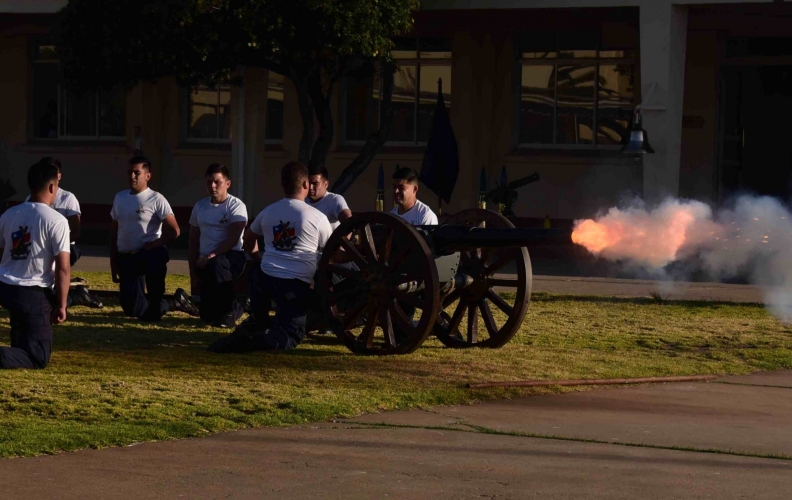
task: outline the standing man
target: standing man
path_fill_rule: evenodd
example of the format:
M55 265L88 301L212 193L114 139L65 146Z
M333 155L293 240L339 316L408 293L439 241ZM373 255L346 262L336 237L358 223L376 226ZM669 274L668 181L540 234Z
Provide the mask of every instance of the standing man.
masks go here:
M59 186L54 201L51 207L67 219L70 231L70 266L73 267L82 254L76 246L77 239L81 236L81 212L80 205L74 194L63 189ZM102 308L103 304L89 293L88 289L82 285L78 285L69 291L68 306L81 305L96 308ZM48 163L56 167L58 171L58 182L62 181L62 164L57 158L45 157L40 160L41 163ZM25 201L30 201L30 194Z
M47 366L51 354L53 330L52 325L65 321L67 296L70 282L70 255L69 226L66 218L51 208L58 191L58 169L48 161L40 161L28 170L28 183L31 193L30 200L8 210L0 217L0 232L2 236L2 259L0 263L0 305L9 311L11 327L11 346L0 346L0 368L19 368L40 369ZM51 301L53 285L55 289L54 306Z
M244 272L245 262L242 238L248 219L245 203L228 193L231 183L228 167L215 163L208 167L205 174L206 185L209 196L196 203L193 209L190 220L189 261L191 277L198 282L196 288L200 290L200 316L203 320L216 326L225 328L234 327L243 313L242 307L234 298L234 282Z
M163 300L169 255L166 245L176 239L181 233L168 201L159 193L147 187L151 177L151 165L148 159L142 156L135 156L128 163L127 174L130 189L119 192L115 197L111 213L113 223L111 228L110 259L113 283L120 283L120 302L125 315L137 317L143 321L159 321L164 313L170 310L179 310L197 317L198 311L182 289L178 289L171 300ZM144 286L148 293L148 298L144 292Z
M333 231L345 220L351 217L352 213L347 204L343 196L328 191L329 182L328 177L328 172L325 166L320 166L309 176L309 192L306 201L309 205L323 213L327 217Z
M397 215L412 225L438 225L438 219L436 215L428 206L417 199L418 185L418 174L412 169L407 167L403 167L396 170L392 176L394 201L396 205L390 213Z
M332 232L329 221L322 213L305 203L309 188L309 177L307 168L299 162L291 162L282 167L281 182L284 193L283 199L268 206L256 217L245 240L245 250L254 255L258 254L256 237L263 237L265 247L259 272L251 294L252 298L254 321L241 326L231 335L215 342L209 349L215 352L242 352L275 349L293 349L304 339L307 307L312 300L311 284L317 267L318 257ZM275 303L275 318L269 317L271 302Z

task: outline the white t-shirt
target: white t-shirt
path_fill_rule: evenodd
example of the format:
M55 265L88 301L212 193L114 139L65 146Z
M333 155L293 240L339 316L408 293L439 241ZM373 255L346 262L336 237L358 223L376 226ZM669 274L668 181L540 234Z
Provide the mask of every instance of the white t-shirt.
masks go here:
M270 276L286 279L297 279L311 283L316 270L318 258L332 232L329 221L324 214L302 201L285 198L266 207L256 218L250 227L251 231L264 239L265 251L262 258L261 270Z
M393 208L390 213L398 216L412 225L438 225L438 219L435 213L425 204L418 200L417 199L415 205L409 210L403 214L398 214L398 207Z
M25 203L9 209L0 217L0 234L2 234L4 251L0 263L0 281L10 285L51 287L54 283L55 256L62 252L70 253L69 227L66 218L50 207L41 203Z
M66 218L81 214L80 204L74 194L59 187L54 203L50 206ZM25 202L29 202L30 194L25 198Z
M171 207L163 195L147 188L138 194L132 194L130 190L121 191L115 197L110 215L118 224L118 230L117 247L119 252L126 253L140 251L146 243L156 240L161 236L162 228L162 221L167 217L174 214Z
M347 210L349 208L343 196L329 192L328 191L322 198L315 202L311 202L310 198L306 198L306 203L323 213L328 219L333 230L335 230L340 224L338 217L343 210Z
M201 257L208 255L227 239L230 224L240 222L246 223L248 219L246 206L240 199L229 194L224 202L217 204L212 204L211 197L206 197L195 204L190 217L190 225L200 229L199 253ZM239 240L232 250L242 250L242 233Z

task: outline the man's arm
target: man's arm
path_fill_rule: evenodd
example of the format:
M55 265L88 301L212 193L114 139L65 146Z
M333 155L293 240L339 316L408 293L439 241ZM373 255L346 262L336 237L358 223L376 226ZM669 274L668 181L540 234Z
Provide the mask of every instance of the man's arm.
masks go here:
M221 243L209 254L203 258L207 260L226 253L231 250L236 246L245 230L246 222L234 222L229 225L229 232L227 238Z
M70 231L70 238L72 242L76 242L80 238L81 234L81 214L77 214L67 217L68 222Z
M243 241L243 247L244 251L250 255L253 259L253 260L258 262L261 261L261 251L258 247L258 236L250 227L245 230Z
M67 316L66 310L67 304L67 300L70 284L70 252L59 252L55 257L55 280L56 306L52 312L52 323L56 324L64 322Z
M117 264L118 250L117 246L118 230L118 222L114 220L112 223L110 233L110 257L111 275L113 283L120 283L120 279Z
M163 246L177 239L180 235L180 230L175 216L171 214L166 217L162 220L162 235L156 240L149 242L144 245L144 249L149 250Z

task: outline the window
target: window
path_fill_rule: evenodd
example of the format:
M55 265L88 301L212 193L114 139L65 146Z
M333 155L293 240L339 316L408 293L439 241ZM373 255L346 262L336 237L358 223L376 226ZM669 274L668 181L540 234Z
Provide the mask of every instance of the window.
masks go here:
M188 101L187 132L186 136L188 140L202 142L225 142L230 140L231 135L230 100L231 96L230 87L219 87L214 89L199 87L190 90Z
M32 69L31 130L32 137L42 139L117 139L125 137L125 122L126 100L125 92L121 89L80 94L74 94L62 89L59 83L58 62L55 45L37 44L34 48Z
M451 57L450 42L445 39L408 38L394 40L396 46L392 53L397 65L392 100L394 116L388 143L399 145L426 144L431 133L439 79L442 79L442 86L446 107L451 110ZM378 128L381 112L380 108L382 81L378 68L373 75L347 77L344 86L344 140L349 143L363 142Z
M520 56L519 145L535 147L550 146L564 147L617 145L628 130L635 103L636 69L636 52L632 47L616 46L601 42L599 34L570 33L531 36L523 40Z
M268 72L267 111L265 141L271 143L279 143L283 141L284 127L284 76L273 72Z

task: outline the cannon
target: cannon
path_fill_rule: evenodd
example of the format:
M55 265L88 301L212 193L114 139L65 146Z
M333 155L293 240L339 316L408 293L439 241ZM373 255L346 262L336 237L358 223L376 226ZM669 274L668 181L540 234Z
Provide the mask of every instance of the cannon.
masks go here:
M516 201L518 197L517 189L540 180L540 176L537 172L528 176L509 182L505 182L496 188L488 192L486 195L487 200L494 204L503 205L502 213L507 216L512 217L515 215L513 211L513 205ZM504 174L505 179L505 169Z
M341 224L330 237L319 263L315 287L319 292L328 327L354 353L386 355L412 353L433 333L446 346L453 348L500 348L513 337L522 323L530 301L532 281L531 261L525 245L545 239L541 230L518 229L503 215L484 209L468 209L450 216L443 225L414 227L394 215L380 212L358 213ZM345 256L343 263L335 262L339 255Z

